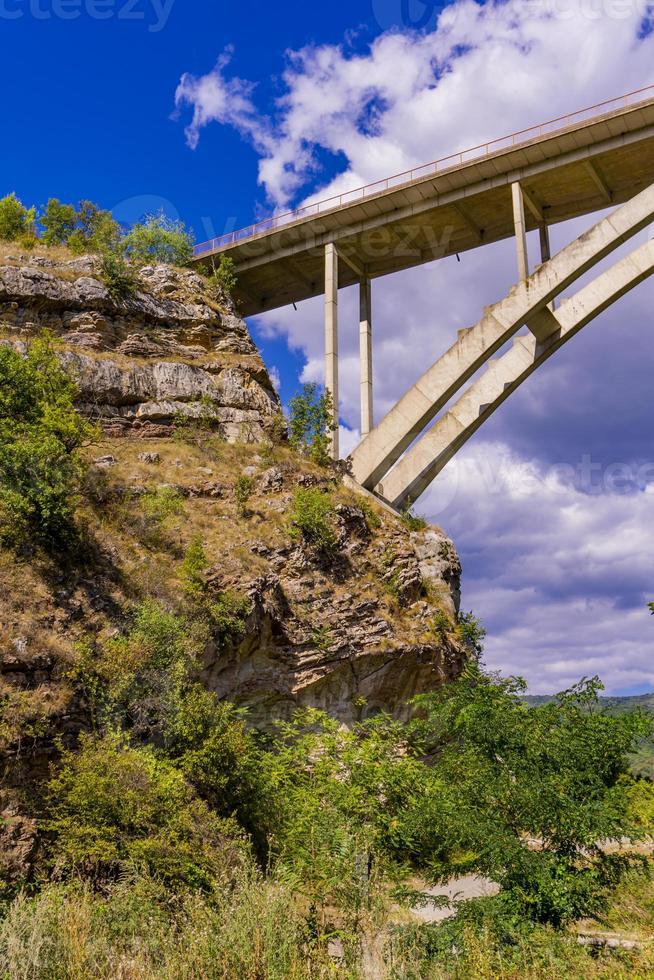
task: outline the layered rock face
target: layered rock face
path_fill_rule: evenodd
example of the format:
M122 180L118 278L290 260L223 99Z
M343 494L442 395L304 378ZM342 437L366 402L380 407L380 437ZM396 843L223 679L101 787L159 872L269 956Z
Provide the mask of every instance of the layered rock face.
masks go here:
M243 321L237 316L231 304L196 273L160 265L141 269L136 294L115 299L99 276L99 260L90 256L63 262L37 256L15 256L0 263L0 328L11 343L19 344L46 327L57 335L63 346L62 358L77 380L80 390L80 410L101 423L107 435L150 437L170 435L171 426L183 419L205 419L212 422L227 441L260 441L279 414L280 405L266 369Z

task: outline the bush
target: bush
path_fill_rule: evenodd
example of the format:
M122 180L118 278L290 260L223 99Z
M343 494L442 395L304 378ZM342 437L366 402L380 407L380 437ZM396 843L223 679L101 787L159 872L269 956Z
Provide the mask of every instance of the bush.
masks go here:
M239 638L245 631L245 623L252 610L252 605L249 599L231 591L220 592L217 597L208 600L206 607L209 617L211 626L220 644L224 645L229 641Z
M95 436L96 430L79 416L74 407L76 386L57 360L50 337L31 342L25 358L9 347L0 347L0 536L6 541L18 544L32 536L47 546L60 546L72 540L76 494L84 470L76 452L83 443Z
M461 612L458 617L457 630L459 636L463 643L476 658L480 658L483 654L484 648L483 642L487 634L486 629L477 617L471 612Z
M320 393L316 384L312 383L304 385L301 393L293 397L290 402L289 441L292 448L308 456L317 464L325 466L330 462L329 450L331 433L336 429L333 419L333 403L331 393L327 391Z
M163 213L147 216L143 222L134 225L122 241L122 250L130 260L141 264L158 263L180 266L188 266L193 256L193 235L182 222L171 220Z
M325 551L330 551L336 546L337 540L334 524L335 511L330 496L317 489L311 488L300 488L295 491L290 510L290 534L292 538L301 539Z
M113 299L119 300L132 295L136 292L138 284L135 270L126 262L121 254L115 250L105 250L101 253L102 259L102 266L101 277Z
M55 838L50 858L58 874L81 873L95 880L111 880L130 869L154 875L173 887L184 886L209 890L217 883L232 880L245 861L247 852L235 825L212 814L171 762L157 756L151 747L134 749L119 734L108 734L102 738L82 737L79 750L64 752L57 774L50 780L46 827Z
M34 234L34 229L36 218L36 211L34 207L28 208L24 206L14 192L0 199L0 240L9 241L14 241L25 238L31 238Z
M236 482L234 490L238 513L242 516L247 516L248 512L247 504L254 491L254 482L253 478L246 476L240 476Z
M101 727L123 727L142 739L161 740L177 697L186 684L200 654L209 637L199 622L191 623L181 616L164 609L154 601L146 601L135 608L130 627L125 634L111 638L97 647L82 645L72 674L83 686L94 710L96 723Z
M423 517L413 513L412 509L406 509L401 511L400 516L400 520L409 531L414 532L424 530L428 525L427 520Z
M77 212L73 204L64 204L57 199L51 198L43 209L40 221L45 230L43 236L44 243L48 246L65 245L75 230L78 218Z
M217 265L212 259L212 272L209 279L224 295L230 296L236 287L238 280L235 271L235 265L232 257L222 255Z
M76 212L76 222L75 229L70 235L67 242L69 248L76 254L81 254L85 252L100 253L110 252L114 253L118 250L121 237L121 228L109 211L102 209L91 201L84 200L79 202Z
M181 569L181 576L185 593L192 599L197 600L203 596L206 590L206 584L205 573L209 567L209 563L200 536L195 536L187 549Z

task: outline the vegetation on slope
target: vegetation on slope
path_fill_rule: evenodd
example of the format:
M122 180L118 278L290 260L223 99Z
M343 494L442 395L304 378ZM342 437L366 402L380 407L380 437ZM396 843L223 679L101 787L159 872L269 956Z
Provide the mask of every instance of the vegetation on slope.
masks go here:
M333 548L335 501L349 499L337 476L281 446L227 448L202 424L158 445L157 458L143 459L134 443L120 443L122 463L84 473L83 431L69 414L71 389L30 355L21 367L12 360L8 384L16 424L26 440L57 437L75 465L73 481L61 483L59 468L44 468L36 489L55 489L81 532L66 553L53 552L48 508L35 505L29 514L32 536L6 534L0 562L23 612L37 607L45 578L65 583L65 562L82 565L92 593L91 615L80 609L73 638L46 636L60 686L44 691L44 684L0 685L0 733L6 784L23 772L38 840L23 880L5 873L1 882L0 974L12 977L266 977L380 976L597 976L624 968L645 973L653 965L647 948L593 956L576 945L572 931L580 917L615 922L616 886L638 890L646 906L645 860L637 849L612 851L598 842L629 837L635 842L652 828L652 788L629 775L629 755L650 729L641 713L610 715L597 710L600 684L589 680L540 707L526 707L522 682L488 677L478 665L483 631L469 616L457 624L443 616L419 629L468 638L471 657L461 680L414 700L408 721L377 713L346 729L322 712L307 710L258 732L244 712L221 700L200 682L202 655L209 641L226 647L249 615L249 598L222 581L216 589L208 556L229 539L234 565L251 570L256 558L246 544L248 532L270 541L296 538L323 557ZM486 875L500 886L499 895L462 905L455 919L436 926L418 925L408 909L426 898L424 887L468 872ZM243 468L256 454L304 468L309 484L296 489L286 510L263 504ZM222 494L220 524L206 499L192 509L178 485L144 478L153 468L182 470L177 483L193 487L191 466L207 470ZM0 488L30 494L28 461L20 456L12 468L0 471ZM390 518L372 506L360 513L379 535ZM3 453L14 451L10 430L3 429ZM14 516L5 509L3 528L13 530ZM62 723L55 741L51 722L57 712Z
M110 290L117 298L132 293L136 290L136 269L149 264L166 264L183 267L189 265L193 256L194 236L183 222L170 219L163 212L147 216L129 228L121 226L113 217L110 211L101 208L92 201L84 200L75 205L52 198L40 208L24 205L13 192L0 199L0 243L14 243L26 251L45 247L46 253L51 250L69 252L71 257L91 253L102 256L102 277ZM214 262L208 278L224 294L231 294L236 284L233 261L223 256L218 262Z

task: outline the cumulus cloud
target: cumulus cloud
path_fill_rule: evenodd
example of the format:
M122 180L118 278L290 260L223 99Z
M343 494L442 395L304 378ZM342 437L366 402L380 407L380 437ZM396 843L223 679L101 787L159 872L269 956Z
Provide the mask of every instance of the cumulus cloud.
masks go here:
M253 87L237 78L225 79L225 58L205 77L184 76L178 90L178 105L191 104L195 115L187 132L191 145L197 145L201 128L214 121L233 125L251 139L262 156L258 175L272 202L281 207L289 204L309 181L320 184L318 162L325 153L347 160L339 175L325 186L311 188L310 199L340 193L381 178L596 101L614 96L649 82L654 44L646 26L654 8L650 0L494 0L482 5L472 0L459 0L446 6L432 31L422 33L390 31L378 37L363 54L347 45L312 45L287 54L287 65L282 77L283 90L274 106L257 116L251 100Z
M251 140L257 150L265 153L271 145L266 123L260 119L252 100L255 85L238 77L226 78L224 72L231 59L230 49L220 56L214 69L200 78L186 72L182 77L175 93L175 103L178 115L185 105L193 108L192 120L185 130L188 145L193 149L197 148L202 128L213 122L234 127L245 137Z
M654 368L652 281L603 314L512 396L419 501L418 510L442 524L455 540L464 561L464 603L488 622L488 664L526 675L533 690L545 692L564 687L583 674L601 673L612 690L654 686L650 662L654 628L644 604L654 596L652 514L651 379ZM344 45L311 46L289 54L280 97L264 114L255 113L253 90L242 90L248 109L235 125L259 149L261 183L276 206L330 196L491 138L650 83L654 36L646 24L654 4L640 0L513 0L484 4L461 0L446 7L433 29L422 33L392 31L378 37L363 54ZM501 242L376 281L373 286L375 414L379 420L431 362L454 341L457 329L476 323L484 306L503 297L516 279L515 244ZM281 337L306 356L303 380L323 380L322 302L316 299L254 319L254 329L265 337ZM340 291L340 338L341 444L346 454L359 436L358 297L354 288ZM554 251L575 238L600 215L552 228ZM195 136L212 116L198 94L195 105ZM326 154L341 162L339 172L320 170ZM614 463L626 467L628 479L615 478ZM532 265L537 258L538 239L529 238Z
M464 555L464 607L473 609L489 626L486 657L489 667L525 675L533 692L546 693L569 686L581 676L599 674L613 691L654 686L650 616L646 607L652 588L654 469L649 470L647 483L638 491L627 485L615 486L604 469L594 477L604 492L590 496L537 459L526 460L502 443L487 442L462 452L421 500L421 506L447 528ZM581 470L585 463L580 457L576 465Z

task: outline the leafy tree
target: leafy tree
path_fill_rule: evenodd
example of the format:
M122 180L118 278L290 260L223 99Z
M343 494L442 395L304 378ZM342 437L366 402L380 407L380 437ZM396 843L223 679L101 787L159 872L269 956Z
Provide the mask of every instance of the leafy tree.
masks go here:
M24 206L15 193L11 193L0 200L0 240L13 241L33 235L36 218L36 211L34 207L28 208Z
M222 255L218 263L212 262L212 272L209 278L212 283L223 293L228 296L232 294L237 284L238 280L235 270L235 262L230 256Z
M99 253L114 253L118 250L121 237L121 230L110 211L101 209L93 202L84 199L77 205L75 229L68 238L68 246L75 254L81 254L85 251Z
M154 875L169 885L209 890L219 881L227 882L236 875L247 859L247 849L236 825L213 814L194 792L180 771L169 761L157 755L151 747L132 748L121 734L110 733L101 738L82 736L79 751L64 751L59 769L49 783L49 805L45 826L55 838L52 854L53 864L59 873L79 872L96 880L112 880L131 868Z
M312 460L320 465L328 465L330 458L329 453L330 435L336 428L333 418L333 400L330 391L320 391L315 383L304 384L301 393L293 397L290 402L289 441L292 448L309 456Z
M459 636L465 645L475 657L480 658L484 650L484 640L487 634L486 629L477 617L471 612L463 612L459 613L457 625L457 631Z
M95 429L78 414L74 406L76 391L73 381L59 363L50 338L46 336L32 342L25 357L8 346L0 347L0 536L7 541L18 543L32 536L47 546L58 546L71 539L75 497L83 470L77 451L87 440L94 437Z
M140 263L162 263L180 266L188 265L193 256L193 235L182 222L169 219L162 211L159 215L148 215L143 222L134 225L122 241L122 248L125 254L130 260Z
M604 854L598 842L637 833L630 820L628 795L623 780L628 772L628 754L652 726L640 713L612 718L601 712L598 697L601 686L596 679L583 682L543 707L530 709L519 700L526 685L515 678L499 681L485 676L472 661L463 679L438 693L415 699L421 715L413 724L411 738L414 749L433 756L432 775L442 786L438 797L429 789L400 822L399 836L410 842L416 857L430 855L434 870L441 866L443 876L450 874L457 852L460 870L474 870L490 876L502 886L501 896L492 903L503 915L560 925L579 916L602 912L609 889L630 859ZM527 846L528 839L540 841L537 849Z
M45 230L43 236L44 243L49 246L58 245L65 245L75 230L78 218L77 212L74 205L63 203L57 199L51 198L43 209L40 220Z

